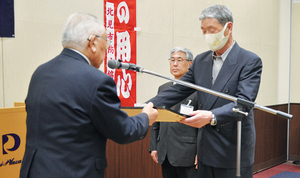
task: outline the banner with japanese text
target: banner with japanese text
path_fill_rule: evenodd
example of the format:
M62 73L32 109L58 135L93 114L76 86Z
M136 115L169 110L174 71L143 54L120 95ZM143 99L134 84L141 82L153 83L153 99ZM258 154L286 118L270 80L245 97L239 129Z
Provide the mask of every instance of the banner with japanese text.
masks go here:
M104 0L104 20L107 33L108 40L111 40L111 46L107 49L106 54L105 67L105 73L110 76L115 80L117 88L117 94L121 101L121 106L133 106L136 102L136 73L137 72L123 69L112 69L107 66L108 60L120 60L125 63L132 63L136 64L136 33L134 29L136 26L136 0Z

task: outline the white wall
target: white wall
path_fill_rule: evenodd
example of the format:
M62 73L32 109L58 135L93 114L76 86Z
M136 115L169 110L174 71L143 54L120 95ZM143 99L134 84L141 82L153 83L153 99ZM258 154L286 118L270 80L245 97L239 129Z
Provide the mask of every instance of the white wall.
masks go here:
M299 75L300 71L299 69L300 65L300 32L300 19L299 21L300 13L300 2L298 3L294 3L292 6L292 49L291 53L292 59L291 72L292 70L291 77L291 103L299 103L300 99L300 79Z
M137 1L138 16L137 23L142 28L138 35L138 63L150 70L153 70L162 74L171 76L169 73L167 60L170 50L175 46L182 46L191 49L195 56L200 53L208 50L203 38L200 26L199 16L204 8L213 4L218 3L227 5L233 14L234 22L233 37L240 46L256 53L262 58L264 67L263 68L262 81L259 94L256 102L261 105L272 105L288 101L278 101L278 66L278 49L282 46L287 46L283 43L279 43L279 20L280 2L270 0L264 1L255 0L249 1L220 0L210 1L191 1L169 0L162 3L159 1ZM142 102L156 95L158 86L166 81L154 77L138 75L138 102Z
M141 28L141 32L137 32L137 63L147 69L170 77L168 59L170 50L176 46L180 46L188 48L196 55L208 49L204 42L200 26L199 16L204 8L210 5L218 3L227 5L231 9L234 19L234 23L233 36L239 45L259 55L263 61L263 71L261 87L258 98L256 102L261 105L272 105L280 103L287 103L286 99L278 99L283 95L287 95L286 90L282 90L278 87L284 79L279 79L278 70L285 75L285 67L281 71L281 64L279 52L286 44L281 39L280 25L288 28L282 21L288 20L282 17L288 12L281 9L280 4L285 1L263 0L240 1L232 0L213 0L209 1L201 0L191 0L187 1L177 0L136 0L137 6L137 26ZM25 1L19 0L15 0L15 38L0 38L0 107L11 107L15 101L24 101L31 75L37 66L49 60L59 54L62 49L61 44L61 32L63 24L68 16L72 13L80 11L94 14L103 20L103 0L29 0ZM137 102L141 103L156 95L158 86L167 81L150 75L137 73Z
M281 93L278 95L278 102L281 103L286 103L289 99L289 89L290 67L290 25L291 23L290 18L291 6L290 2L285 0L281 0L280 2L279 19L279 39L278 60L278 73L277 71L278 79L278 83L277 81L278 89L278 93Z
M207 50L203 40L201 40L200 22L199 19L203 1L190 1L170 0L160 1L162 0L141 1L137 0L137 26L141 28L141 30L137 35L137 63L148 70L172 77L169 71L169 62L168 64L169 53L172 48L176 46L180 46L185 47L191 50L195 56L200 52ZM167 80L146 74L138 74L137 95L137 100L142 103L156 95L158 86L168 81Z
M3 67L4 95L6 96L0 99L0 103L4 102L4 107L11 107L15 101L23 101L25 99L30 78L36 67L59 54L62 49L61 40L61 35L62 27L67 17L72 13L80 11L91 13L103 19L103 1L91 0L41 0L31 0L29 1L15 0L15 38L0 38L3 43Z

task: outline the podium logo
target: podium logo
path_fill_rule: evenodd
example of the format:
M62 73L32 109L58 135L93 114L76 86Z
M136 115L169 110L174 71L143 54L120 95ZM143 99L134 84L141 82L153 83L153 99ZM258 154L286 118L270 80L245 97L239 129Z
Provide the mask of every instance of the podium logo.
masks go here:
M20 141L21 141L19 136L17 134L11 133L10 134L2 135L2 141L3 155L8 154L7 150L8 151L14 151L18 149L20 145ZM12 147L8 148L5 147L9 147L4 145L11 145L12 141L14 141L14 143Z

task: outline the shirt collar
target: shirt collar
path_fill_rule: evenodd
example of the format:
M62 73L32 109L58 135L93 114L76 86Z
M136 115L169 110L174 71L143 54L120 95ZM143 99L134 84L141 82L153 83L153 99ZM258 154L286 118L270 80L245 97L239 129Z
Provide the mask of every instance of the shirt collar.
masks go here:
M212 54L214 60L215 59L218 57L222 57L221 58L223 61L224 62L231 50L236 42L234 41L232 45L220 56L216 56L214 51Z
M91 65L90 61L84 54L77 50L76 49L68 48L69 49L73 51L78 53L79 54L84 57L84 59L89 63L87 64Z

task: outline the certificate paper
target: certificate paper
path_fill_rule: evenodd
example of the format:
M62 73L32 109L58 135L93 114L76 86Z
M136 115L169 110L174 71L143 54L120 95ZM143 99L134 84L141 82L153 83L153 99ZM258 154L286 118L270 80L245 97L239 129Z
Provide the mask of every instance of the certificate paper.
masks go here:
M156 121L157 122L177 122L187 117L189 116L183 115L175 111L170 110L163 107L156 107L154 108L158 110L158 117ZM125 111L129 116L134 116L140 114L142 111L143 107L121 107L121 110Z

